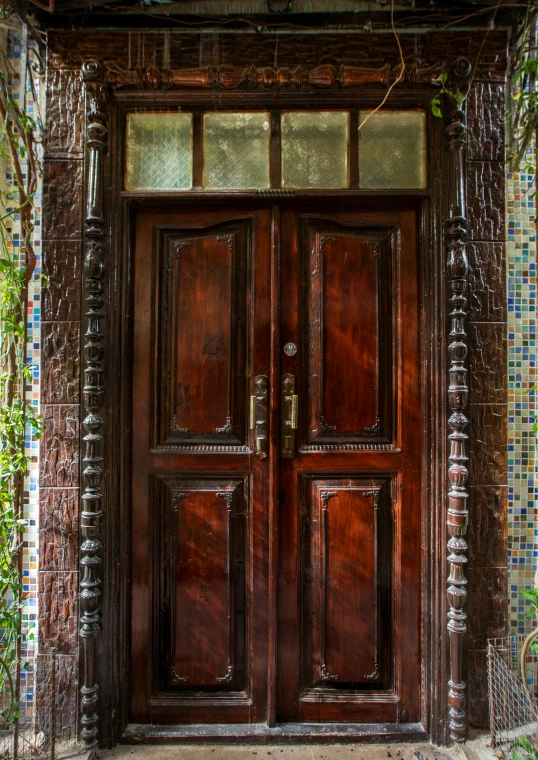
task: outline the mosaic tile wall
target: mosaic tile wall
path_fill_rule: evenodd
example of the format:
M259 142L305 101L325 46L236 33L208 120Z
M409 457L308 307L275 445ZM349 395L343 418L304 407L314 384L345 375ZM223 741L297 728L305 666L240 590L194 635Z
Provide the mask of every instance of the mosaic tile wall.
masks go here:
M538 418L536 395L531 389L537 383L536 308L537 263L535 219L536 213L534 194L535 177L525 171L525 164L534 161L534 145L529 151L520 172L507 173L507 212L508 240L507 245L508 345L508 549L510 634L527 633L532 622L525 620L525 612L528 605L520 596L520 589L533 586L538 564L538 512L535 505L538 494L538 479L535 436L531 426Z
M24 488L24 519L28 522L23 538L23 564L25 603L23 611L23 629L28 635L27 640L23 647L22 655L24 660L31 660L37 652L37 638L38 600L37 595L39 528L38 482L39 474L39 443L30 430L26 434L26 448L29 466ZM41 241L41 180L35 198L34 229L32 241L37 258L37 263L29 291L27 362L32 368L32 384L27 389L27 397L39 410L40 392L40 337ZM21 57L21 40L17 30L8 30L2 41L7 51L7 59L1 63L6 69L8 85L14 100L20 102L21 97L19 76ZM39 124L43 115L39 112L42 95L42 86L40 78L36 73L32 82L28 82L25 107L27 113ZM19 235L15 226L12 232L14 248L19 246ZM12 176L8 170L3 178L8 185L12 184ZM22 691L27 693L28 700L32 695L31 690L25 690L23 684ZM27 169L25 161L22 167L24 173ZM34 56L30 53L29 60L33 62ZM19 218L16 214L14 220L16 225ZM39 127L36 140L40 140ZM22 673L21 678L26 679L26 674Z

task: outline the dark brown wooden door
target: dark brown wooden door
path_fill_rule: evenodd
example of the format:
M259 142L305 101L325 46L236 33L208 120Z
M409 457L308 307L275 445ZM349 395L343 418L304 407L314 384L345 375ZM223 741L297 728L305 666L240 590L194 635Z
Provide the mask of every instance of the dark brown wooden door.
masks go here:
M420 496L421 428L419 376L418 267L416 248L416 217L414 211L366 209L356 205L332 208L326 203L282 211L281 342L297 344L296 355L281 354L282 374L294 376L299 408L294 457L281 459L279 522L278 719L282 721L406 722L419 720L420 686Z
M267 462L251 455L252 436L248 422L249 397L253 390L253 373L266 376L269 370L270 260L270 211L232 208L192 208L180 212L172 209L144 209L138 213L135 236L132 524L132 653L131 720L145 722L259 722L265 720L267 661L267 618L259 612L267 607Z
M131 720L138 722L262 722L275 715L278 721L403 722L419 720L420 682L420 423L418 285L415 214L412 210L310 202L270 208L243 206L145 208L137 214L135 237L132 507L132 597ZM271 580L271 561L278 570L278 584ZM278 586L277 619L271 594ZM271 538L278 524L278 554Z

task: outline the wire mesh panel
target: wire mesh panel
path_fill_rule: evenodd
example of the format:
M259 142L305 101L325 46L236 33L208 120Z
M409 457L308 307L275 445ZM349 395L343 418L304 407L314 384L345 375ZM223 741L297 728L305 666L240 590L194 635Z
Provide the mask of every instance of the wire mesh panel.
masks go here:
M268 112L205 113L203 121L204 157L203 183L205 189L261 189L270 187L270 117Z
M134 113L128 115L126 142L126 173L125 186L127 190L141 190L148 191L155 190L168 191L189 189L192 184L192 114L184 113Z
M76 711L66 695L73 694L73 683L65 683L66 678L71 681L76 673L76 657L63 655L59 657L53 652L41 655L30 661L20 674L20 681L17 683L17 675L13 672L13 688L18 691L19 711L18 721L0 728L0 760L23 760L30 758L52 760L74 756L78 751L76 740ZM0 708L4 708L11 696L5 693L0 702Z
M425 113L420 111L388 111L375 112L360 112L359 153L359 175L361 188L385 188L400 189L423 188L427 185L426 136L426 124Z
M530 652L526 658L526 678L530 696L530 701L523 685L520 669L520 653L526 636L512 636L488 640L488 677L490 722L492 745L512 744L517 736L535 734L538 708L538 656Z
M282 113L281 120L282 163L282 186L290 188L344 188L349 186L348 148L349 138L349 112L321 111L297 112Z

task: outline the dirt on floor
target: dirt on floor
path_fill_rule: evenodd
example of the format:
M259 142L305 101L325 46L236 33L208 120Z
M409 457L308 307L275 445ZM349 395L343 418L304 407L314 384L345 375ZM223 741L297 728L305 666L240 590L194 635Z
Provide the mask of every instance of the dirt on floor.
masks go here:
M412 744L369 744L327 745L250 746L235 745L209 746L151 745L134 746L130 745L118 745L114 750L102 751L97 754L101 760L270 760L498 760L500 754L486 746L490 736L479 734L463 745L450 748L440 748L428 743Z

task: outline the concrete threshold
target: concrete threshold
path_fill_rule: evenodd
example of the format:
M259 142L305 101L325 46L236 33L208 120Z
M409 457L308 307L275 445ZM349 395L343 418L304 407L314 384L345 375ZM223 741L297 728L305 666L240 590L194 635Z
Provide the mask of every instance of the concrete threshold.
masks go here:
M472 739L464 744L446 748L437 747L427 742L360 744L339 744L323 745L319 744L297 745L290 744L282 745L246 745L231 743L227 744L195 746L178 744L167 744L119 745L112 750L100 751L95 755L103 760L115 759L122 760L498 760L499 754L487 746L489 736L485 734L475 734Z

